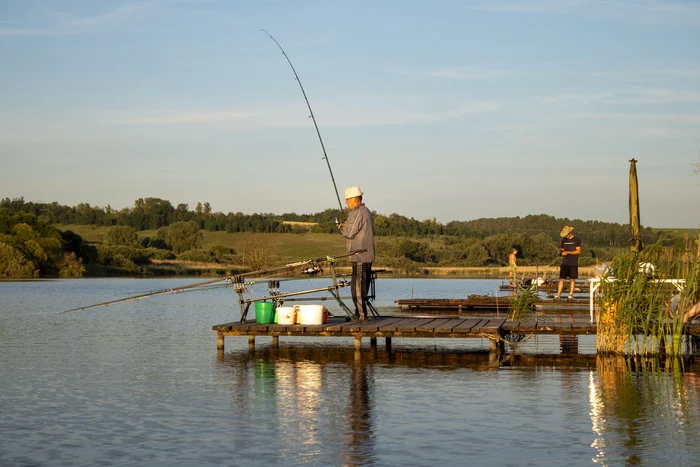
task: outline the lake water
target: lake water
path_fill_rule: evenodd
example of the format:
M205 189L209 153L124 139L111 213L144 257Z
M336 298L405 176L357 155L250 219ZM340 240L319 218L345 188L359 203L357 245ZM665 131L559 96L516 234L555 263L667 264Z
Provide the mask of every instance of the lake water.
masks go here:
M487 465L491 466L556 465L650 465L697 466L700 458L700 365L692 360L664 365L595 357L593 338L579 338L579 354L561 355L558 337L531 339L498 360L481 339L393 339L390 355L382 347L354 352L352 339L280 338L279 348L271 347L271 338L257 338L255 350L249 350L247 337L227 337L225 353L217 353L214 325L239 319L238 304L230 288L152 297L144 300L57 315L58 311L200 281L196 279L85 279L75 280L0 282L0 466L242 465ZM496 294L500 280L418 279L379 279L376 303L381 311L395 310L395 298L456 298L474 294ZM282 282L283 291L304 290L328 284L322 279ZM267 283L255 285L251 297L265 294Z

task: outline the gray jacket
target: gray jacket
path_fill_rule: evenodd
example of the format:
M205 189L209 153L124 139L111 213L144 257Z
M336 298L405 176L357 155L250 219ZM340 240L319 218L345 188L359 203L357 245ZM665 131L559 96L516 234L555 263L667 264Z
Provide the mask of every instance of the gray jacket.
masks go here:
M351 262L364 262L369 263L374 261L375 255L373 229L373 221L371 213L363 202L350 211L345 227L341 229L341 233L347 240L347 246L348 252L367 248L366 252L353 255L349 258Z

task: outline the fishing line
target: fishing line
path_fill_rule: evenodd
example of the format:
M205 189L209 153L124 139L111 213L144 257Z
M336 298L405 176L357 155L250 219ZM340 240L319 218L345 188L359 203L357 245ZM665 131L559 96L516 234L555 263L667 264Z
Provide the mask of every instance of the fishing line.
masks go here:
M322 149L325 160L327 164L334 188L341 214L343 213L343 208L335 180L333 175L328 157L313 111L311 107L305 91L298 75L290 59L280 44L270 33L263 29L260 30L268 35L275 43L281 51L291 68L299 85L308 108Z

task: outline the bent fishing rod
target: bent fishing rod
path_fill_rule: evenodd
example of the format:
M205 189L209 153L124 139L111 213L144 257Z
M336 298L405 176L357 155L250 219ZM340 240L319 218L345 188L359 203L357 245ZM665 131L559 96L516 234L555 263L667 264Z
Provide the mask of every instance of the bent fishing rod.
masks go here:
M345 254L338 255L333 257L317 258L291 263L276 267L254 271L236 275L213 279L173 288L169 288L141 294L125 298L117 299L95 304L83 306L58 312L57 315L121 303L139 300L145 298L159 295L180 293L186 291L191 291L195 288L207 286L224 281L239 282L243 281L243 276L262 276L295 268L301 266L324 262L334 262L336 259L349 257L355 254L365 252L366 248L361 250L355 250Z
M268 32L264 29L260 30L268 35L275 43L281 51L290 66L299 85L312 119L323 152L324 158L328 167L337 199L341 216L343 215L343 208L337 187L326 151L315 117L307 96L299 77L290 59L278 41Z

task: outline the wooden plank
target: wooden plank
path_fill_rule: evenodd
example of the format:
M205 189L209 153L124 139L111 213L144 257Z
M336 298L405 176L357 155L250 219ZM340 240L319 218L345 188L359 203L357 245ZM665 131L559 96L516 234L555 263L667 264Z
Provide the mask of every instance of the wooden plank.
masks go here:
M396 332L400 332L409 333L415 332L417 326L424 324L428 320L432 321L432 318L414 318L412 319L405 319L395 323L396 327Z
M556 324L563 324L561 323L557 323L551 320L543 320L541 319L537 321L536 331L535 332L541 333L550 332L554 330Z
M504 332L515 334L521 334L530 333L534 331L536 327L536 321L532 320L528 320L526 321L506 321L501 327Z
M458 325L453 327L453 333L471 333L473 329L481 323L485 321L484 319L474 318L472 319L467 319Z
M436 326L439 326L440 324L450 320L449 318L436 318L431 320L420 323L415 328L417 332L425 332L434 333Z
M250 323L249 322L245 324L248 326L248 331L251 332L267 333L270 327L270 324L260 324L254 323L256 322Z
M572 332L580 334L596 334L597 330L597 326L598 325L584 322L575 322L571 324Z
M328 326L323 324L319 325L309 325L301 324L299 325L298 325L301 329L302 332L311 333L317 333L322 331Z
M535 332L537 328L537 323L539 322L535 319L528 319L530 320L526 320L519 323L519 333L524 334Z
M232 326L239 324L239 321L234 321L236 322L231 322L212 326L212 329L216 331L222 330L230 330Z
M466 321L463 317L459 319L446 319L435 325L434 330L435 333L449 333L453 332L453 328L461 324Z
M490 319L483 323L479 323L478 330L480 332L488 334L496 334L500 332L501 327L507 320L504 318L500 319Z
M367 326L376 328L383 323L387 323L403 318L398 318L386 317L388 318L370 319L363 321L343 321L338 323L326 325L325 331L335 332L346 331L354 327L357 327L357 323L366 323Z
M387 325L383 325L379 327L379 331L408 332L415 332L415 326L422 324L422 322L429 318L420 318L406 317L394 322Z
M377 332L381 327L389 325L400 320L405 319L401 317L385 317L387 318L374 319L370 319L360 322L359 330L363 332Z
M552 323L551 329L555 332L559 333L560 334L564 334L571 333L572 329L572 327L570 323L566 323L554 322L556 323Z
M353 321L342 327L342 331L357 332L376 332L380 324L377 323L378 320L367 319L362 321Z

